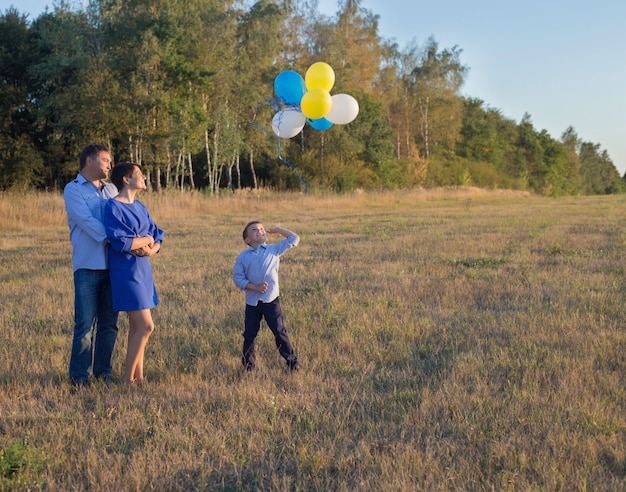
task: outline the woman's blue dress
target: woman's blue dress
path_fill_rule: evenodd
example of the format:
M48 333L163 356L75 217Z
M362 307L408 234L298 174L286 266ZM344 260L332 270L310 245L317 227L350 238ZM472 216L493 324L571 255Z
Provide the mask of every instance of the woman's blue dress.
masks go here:
M155 243L162 243L165 234L154 222L145 206L137 200L130 204L111 199L106 202L104 210L104 223L109 243L108 253L109 271L112 289L114 311L121 312L154 308L158 303L158 299L151 268L150 257L138 257L130 253L132 243L134 238L148 236L152 236Z

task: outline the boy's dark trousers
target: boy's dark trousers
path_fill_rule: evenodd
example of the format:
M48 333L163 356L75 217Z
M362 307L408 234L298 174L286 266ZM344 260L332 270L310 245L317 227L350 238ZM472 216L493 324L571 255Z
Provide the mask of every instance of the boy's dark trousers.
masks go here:
M296 369L298 364L298 360L296 356L284 324L284 320L279 298L268 303L260 302L255 306L246 305L245 314L243 353L242 362L248 371L255 368L256 361L255 350L255 340L260 329L262 318L265 318L267 324L274 336L276 345L280 354L286 361L288 366L292 369Z

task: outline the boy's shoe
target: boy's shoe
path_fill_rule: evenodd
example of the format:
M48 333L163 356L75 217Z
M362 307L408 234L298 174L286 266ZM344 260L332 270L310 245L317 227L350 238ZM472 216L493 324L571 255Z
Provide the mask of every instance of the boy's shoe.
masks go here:
M255 370L255 363L256 359L254 357L250 357L250 359L249 359L244 356L243 355L241 359L242 365L243 365L246 372L250 372Z

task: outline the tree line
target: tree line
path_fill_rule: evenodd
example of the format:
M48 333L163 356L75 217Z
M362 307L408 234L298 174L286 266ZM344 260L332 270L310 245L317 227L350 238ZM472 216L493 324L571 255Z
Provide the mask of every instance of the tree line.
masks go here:
M547 195L622 193L626 185L607 153L598 144L583 141L570 126L558 139L534 127L527 113L518 124L481 100L459 95L470 68L462 64L460 47L442 48L433 37L403 48L378 34L378 16L361 6L361 0L340 0L335 17L319 14L316 0L261 0L254 2L227 0L93 0L77 7L67 0L59 0L53 8L32 20L12 6L0 18L0 189L60 189L77 173L77 156L84 145L93 141L109 145L116 161L130 160L142 166L152 189L202 190L209 194L242 188L298 189L303 181L313 188L342 191L360 188L398 188L461 185L528 190ZM281 71L289 69L303 74L316 60L330 64L337 75L333 93L349 93L359 101L359 116L351 123L319 132L307 125L297 137L279 140L271 133L271 119L276 110L272 82Z

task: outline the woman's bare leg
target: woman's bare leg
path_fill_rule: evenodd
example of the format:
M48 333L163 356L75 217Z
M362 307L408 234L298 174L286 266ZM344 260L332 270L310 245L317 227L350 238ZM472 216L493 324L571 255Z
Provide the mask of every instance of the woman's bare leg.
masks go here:
M144 310L134 311L128 311L129 321L129 331L128 344L123 381L128 384L135 382L141 382L143 379L143 362L145 347L150 336L154 329L154 324L151 316L151 312L148 308Z

